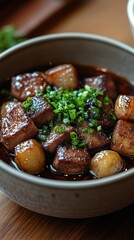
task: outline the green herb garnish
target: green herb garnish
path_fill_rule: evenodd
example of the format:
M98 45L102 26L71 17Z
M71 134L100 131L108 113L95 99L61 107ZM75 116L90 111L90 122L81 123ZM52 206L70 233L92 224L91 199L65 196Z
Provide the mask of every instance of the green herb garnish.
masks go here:
M98 126L97 127L97 131L101 131L102 130L102 126L100 125Z
M109 113L108 115L108 119L109 118L113 120L116 120L116 116L112 113Z
M102 130L102 126L98 124L100 123L96 120L93 120L93 121L89 123L87 127L82 130L82 133L86 133L91 134L95 131L93 130L101 131Z
M94 129L89 127L85 128L82 130L82 133L86 133L91 134L94 132Z
M66 131L66 127L62 125L60 126L59 127L58 125L54 127L54 130L55 132L61 134L59 133L64 133Z
M44 141L46 140L50 132L53 128L54 127L53 122L54 121L52 121L48 123L41 128L43 129L39 129L39 131L37 137L39 140Z
M77 147L81 147L79 148L84 147L86 146L86 142L81 140L77 133L76 132L72 132L70 133L71 143L72 147L76 148Z
M89 123L89 126L95 128L98 126L98 121L97 120L93 120L93 121Z
M104 99L104 103L105 105L109 105L110 104L110 100L108 96L105 96Z
M21 37L16 36L14 27L9 25L10 26L7 26L3 27L0 31L0 52L1 52L17 44L18 43L19 43L25 40L24 38L19 38Z
M33 102L31 97L28 97L27 100L22 103L22 107L27 111L29 111L30 107L32 106ZM34 110L35 109L31 110L34 111Z
M94 117L98 119L100 116L100 109L96 107L92 107L92 110Z
M88 119L88 112L86 111L87 101L92 101L93 108L93 114L97 119L100 115L100 109L102 106L101 101L97 98L101 95L103 95L103 93L91 87L86 85L85 87L78 90L71 91L73 90L64 90L61 88L55 90L54 88L50 87L51 86L46 87L46 92L44 96L48 101L49 104L53 107L54 111L55 114L56 112L56 122L62 122L69 125L70 124L75 124L76 121L81 122L82 122L86 119Z

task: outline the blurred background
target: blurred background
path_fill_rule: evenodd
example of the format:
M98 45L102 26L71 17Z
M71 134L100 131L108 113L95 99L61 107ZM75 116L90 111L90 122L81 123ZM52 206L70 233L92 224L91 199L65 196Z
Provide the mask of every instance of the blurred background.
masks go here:
M29 38L41 35L60 32L81 32L97 34L112 38L118 40L127 44L134 47L134 41L131 32L127 15L127 0L112 0L114 1L108 0L0 0L0 29L1 29L5 26L10 25L14 26L15 34L17 36ZM0 44L3 37L0 30Z

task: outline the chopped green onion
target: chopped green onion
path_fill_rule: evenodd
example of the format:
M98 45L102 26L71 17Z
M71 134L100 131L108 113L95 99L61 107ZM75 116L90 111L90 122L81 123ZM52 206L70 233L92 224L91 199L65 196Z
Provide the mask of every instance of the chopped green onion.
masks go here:
M93 114L95 118L99 118L100 116L100 110L96 107L92 107Z
M50 132L53 128L53 123L51 120L51 122L43 126L41 130L40 128L37 136L37 137L39 140L44 141L46 140Z
M92 128L88 128L87 131L88 134L92 134L94 131L94 129Z
M110 104L110 100L108 96L105 96L104 99L104 103L105 105L109 105Z
M24 38L19 38L21 37L16 36L14 27L10 25L3 27L0 31L0 52L1 52L15 45L16 44L21 42L25 40Z
M93 105L92 111L94 115L95 118L98 118L100 114L100 108L102 107L102 103L98 98L98 96L103 95L103 93L87 85L86 85L82 88L77 90L71 91L73 90L65 90L61 88L55 89L51 86L47 86L45 92L44 96L47 100L49 104L53 107L54 110L53 110L56 115L55 121L58 123L58 122L62 122L66 124L75 124L76 121L81 122L82 122L89 117L87 110L86 112L87 101L91 101Z
M91 127L95 127L95 129L98 125L98 121L97 120L93 120L93 121L89 123L90 128Z
M27 100L22 103L22 107L25 108L26 111L28 111L32 105L33 102L31 97L28 97ZM34 109L33 108L33 110L34 110Z
M64 133L66 130L65 126L61 125L62 126L56 126L54 127L54 131L57 133Z
M68 119L70 118L65 118L64 120L63 118L63 123L68 124L68 125L72 122Z
M76 132L72 132L70 133L71 143L72 147L76 148L77 147L81 147L79 148L84 147L86 146L86 145L85 141L81 140L77 133Z
M86 133L91 134L95 131L94 130L93 128L86 127L88 128L84 128L82 131L82 133Z
M97 131L101 131L102 130L102 126L100 125L98 126L97 127Z
M116 120L116 116L112 113L109 113L108 116L110 119L115 120Z

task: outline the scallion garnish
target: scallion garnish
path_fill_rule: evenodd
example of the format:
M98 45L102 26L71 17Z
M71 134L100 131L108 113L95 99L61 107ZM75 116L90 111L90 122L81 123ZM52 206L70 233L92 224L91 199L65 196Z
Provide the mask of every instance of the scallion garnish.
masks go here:
M48 101L49 104L53 107L54 111L55 114L56 112L56 117L55 121L58 122L62 122L69 125L70 124L74 124L76 121L81 122L88 118L88 112L86 111L87 101L92 101L93 105L93 113L95 118L98 118L100 114L100 109L102 106L102 104L98 97L104 94L100 91L97 91L97 90L87 85L84 86L84 87L78 90L73 90L75 91L69 90L63 90L62 88L56 89L52 88L51 86L47 86L46 89L44 96Z
M64 133L66 130L65 126L61 125L61 126L56 125L54 128L54 131L57 133Z
M31 97L28 97L26 101L22 102L22 107L27 111L29 111L30 107L31 107L33 102ZM33 112L33 109L32 110Z
M109 118L113 120L116 120L116 116L112 113L109 113L108 115L108 119Z
M77 147L85 147L86 145L85 141L82 141L76 132L72 132L70 133L71 143L72 147L76 148Z
M109 105L110 104L110 100L108 96L105 96L104 99L104 101L103 101L105 105Z

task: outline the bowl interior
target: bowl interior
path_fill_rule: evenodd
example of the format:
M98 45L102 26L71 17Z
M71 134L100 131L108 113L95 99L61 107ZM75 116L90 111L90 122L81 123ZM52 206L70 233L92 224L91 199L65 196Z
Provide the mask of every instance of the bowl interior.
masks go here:
M54 35L41 37L31 40L25 42L7 51L1 55L0 71L1 75L0 81L4 81L7 77L35 68L42 66L54 64L69 63L88 66L89 65L93 65L102 67L107 68L115 73L125 77L131 82L133 83L134 76L133 67L133 53L132 48L117 42L113 40L105 39L107 38L86 34L56 34Z
M134 56L132 48L120 43L113 40L98 36L88 34L72 33L66 34L57 34L39 37L25 42L8 50L1 54L0 73L1 77L0 82L3 82L6 78L17 74L21 72L25 72L32 69L47 65L47 66L53 64L53 65L65 63L69 63L87 66L90 65L102 67L107 68L112 71L119 75L126 77L131 83L134 83L134 77L133 64ZM109 179L116 178L118 177L113 176ZM124 173L125 175L130 173Z

